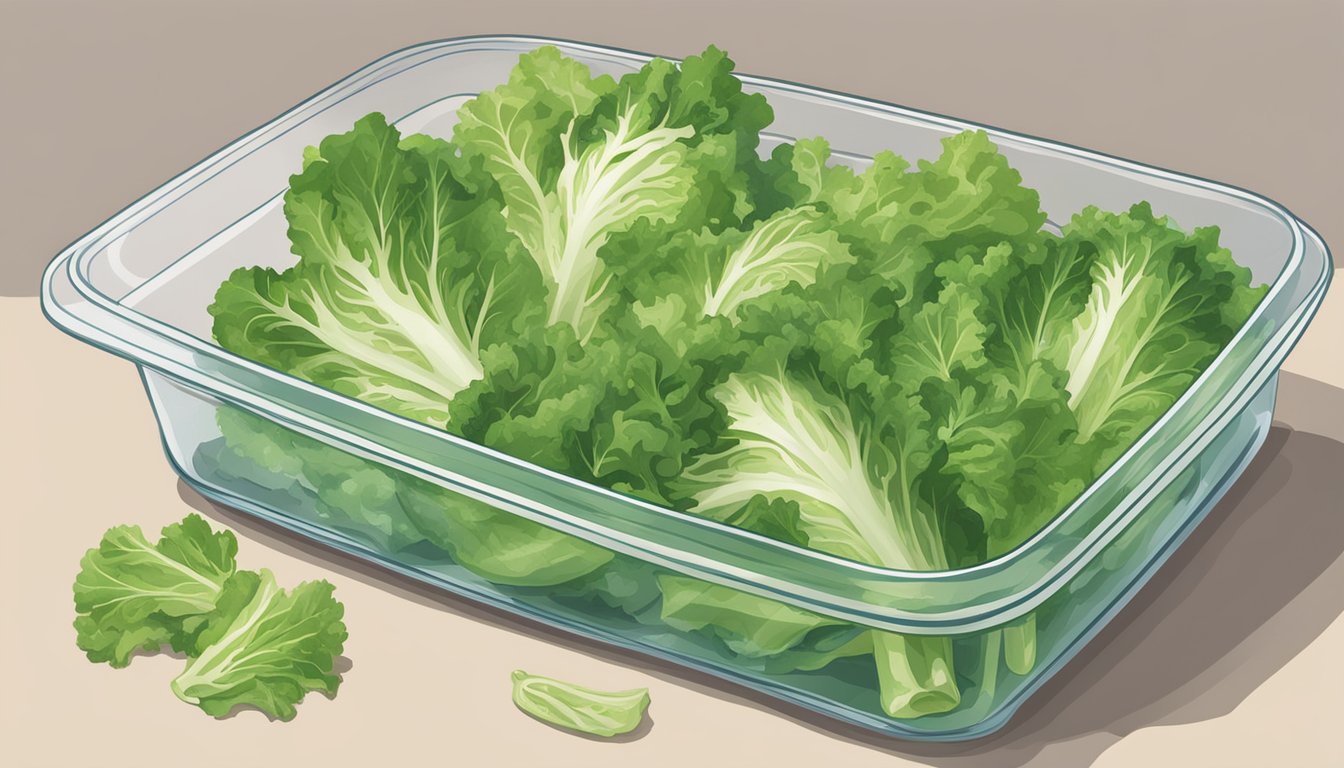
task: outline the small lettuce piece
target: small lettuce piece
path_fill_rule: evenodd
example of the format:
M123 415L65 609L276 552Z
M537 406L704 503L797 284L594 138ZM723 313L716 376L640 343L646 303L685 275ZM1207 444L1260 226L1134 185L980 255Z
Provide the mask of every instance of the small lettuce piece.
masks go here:
M180 522L165 527L158 543L151 544L138 526L119 526L108 530L97 548L89 550L81 561L81 569L74 584L77 642L91 661L108 663L114 667L125 667L136 651L156 652L166 644L183 651L203 616L215 608L225 582L235 571L236 540L231 531L213 532L201 517L193 513Z
M279 587L269 569L237 572L226 581L216 606L188 652L192 657L184 671L170 683L175 696L220 719L240 706L252 706L272 717L286 722L296 716L296 706L310 690L334 696L342 679L333 669L347 635L342 619L344 608L333 596L334 587L326 581L304 582L288 592Z
M630 732L639 726L650 703L649 691L646 687L617 692L601 691L547 677L529 674L522 670L515 670L511 675L513 701L520 710L544 722L572 730L602 737L611 737Z

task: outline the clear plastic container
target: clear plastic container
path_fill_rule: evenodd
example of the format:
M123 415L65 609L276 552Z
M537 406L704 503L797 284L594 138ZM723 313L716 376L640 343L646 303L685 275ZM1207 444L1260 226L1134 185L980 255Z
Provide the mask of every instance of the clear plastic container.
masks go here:
M971 568L914 573L859 564L669 510L571 479L333 393L231 354L212 343L207 308L219 283L237 266L292 264L279 200L304 148L371 111L383 112L404 130L446 135L461 102L504 81L520 53L549 42L603 74L638 69L648 56L581 44L521 37L484 37L417 45L380 60L240 139L121 212L59 254L45 273L42 297L47 316L65 331L139 365L172 463L183 478L205 495L418 579L578 634L709 672L821 713L896 736L926 740L967 740L995 730L1118 611L1200 520L1245 467L1270 427L1278 368L1319 305L1330 276L1329 252L1312 231L1272 201L1232 188L993 128L985 128L1040 198L1052 221L1063 221L1088 203L1118 211L1141 199L1187 226L1217 224L1234 256L1271 288L1247 324L1184 396L1079 499L1015 551ZM936 155L941 137L977 125L789 83L744 76L746 88L766 94L777 115L765 144L822 134L856 167L882 148L916 159ZM912 719L892 719L879 704L873 656L862 651L875 631L951 644L960 699L954 710ZM721 596L742 592L780 602L782 614L796 618L802 642L749 648L698 620L694 608L665 600L667 584L694 585ZM553 574L514 574L470 560L461 537L483 537L506 548L512 535L546 540L565 552ZM355 494L364 514L351 518L343 494ZM456 493L491 505L466 504Z

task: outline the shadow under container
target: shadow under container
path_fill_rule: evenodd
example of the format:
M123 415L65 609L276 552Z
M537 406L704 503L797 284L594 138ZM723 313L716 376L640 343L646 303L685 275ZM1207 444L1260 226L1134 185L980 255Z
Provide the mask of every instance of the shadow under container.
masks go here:
M997 129L985 128L1057 223L1089 204L1116 211L1142 200L1186 226L1217 224L1231 253L1270 289L1243 329L1180 400L1088 490L1019 548L990 562L953 571L905 572L855 563L656 506L561 476L234 356L211 343L208 307L218 284L238 266L291 264L280 199L304 148L378 110L405 131L447 135L461 102L506 80L519 54L548 42L602 74L637 70L647 56L583 44L516 37L452 39L402 50L374 63L227 147L132 205L61 253L44 274L43 310L62 330L137 363L159 422L167 454L179 474L202 494L320 542L457 594L587 637L706 672L831 717L909 740L966 740L993 732L1107 623L1195 527L1249 462L1269 431L1279 366L1317 309L1330 277L1329 255L1319 237L1280 206L1244 191ZM746 89L765 94L777 113L761 151L798 137L825 135L843 161L859 167L886 148L913 159L935 156L944 136L983 126L788 83L743 76ZM943 677L939 713L892 718L880 699L873 643L908 643L917 675ZM549 568L521 565L510 554L540 546Z

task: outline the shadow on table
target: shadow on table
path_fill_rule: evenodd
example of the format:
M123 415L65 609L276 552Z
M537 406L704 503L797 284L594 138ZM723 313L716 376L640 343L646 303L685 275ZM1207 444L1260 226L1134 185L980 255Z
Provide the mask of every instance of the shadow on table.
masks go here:
M1276 423L1257 457L1205 521L1100 635L1027 702L1004 730L984 739L962 744L923 744L886 738L751 691L709 675L593 642L460 598L315 543L239 511L210 502L181 482L179 493L190 506L273 546L428 606L489 623L517 633L537 635L584 654L623 664L713 696L772 711L811 729L877 750L942 767L1086 766L1124 735L1146 727L1204 721L1225 715L1315 639L1344 609L1344 513L1344 391L1301 376L1282 374Z

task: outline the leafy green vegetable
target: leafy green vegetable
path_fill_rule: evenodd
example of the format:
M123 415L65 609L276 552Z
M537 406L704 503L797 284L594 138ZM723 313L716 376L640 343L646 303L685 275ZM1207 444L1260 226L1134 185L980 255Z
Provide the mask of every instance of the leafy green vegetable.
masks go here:
M241 410L222 408L217 411L217 421L229 449L215 457L216 468L232 476L295 495L310 494L323 523L342 532L373 541L378 546L389 551L398 551L425 539L425 535L411 520L399 497L399 477L378 465L332 448L316 440Z
M1253 307L1263 291L1248 287L1244 269L1230 266L1224 251L1217 246L1217 230L1204 229L1188 235L1173 227L1167 218L1154 217L1146 204L1138 204L1126 214L1107 214L1091 208L1076 216L1065 232L1065 238L1082 238L1095 250L1092 287L1085 309L1074 321L1063 366L1068 373L1069 406L1078 416L1080 441L1101 437L1119 445L1133 440L1186 389L1238 327L1226 324L1227 307Z
M481 350L539 321L537 301L542 289L536 268L504 229L492 181L457 156L451 144L418 135L404 139L378 115L369 115L349 133L328 138L292 182L284 200L290 238L300 263L284 272L258 268L238 269L221 287L209 311L216 317L214 332L221 343L256 360L410 418L443 425L451 395L482 375Z
M847 166L827 164L831 151L825 139L802 140L793 146L791 164L798 180L807 190L803 199L829 209L834 214L836 231L862 257L873 260L869 269L898 284L905 295L930 288L929 267L936 259L954 256L962 248L984 249L1006 241L1019 241L1037 236L1045 220L1037 193L1021 184L1021 178L983 132L968 131L944 139L942 154L934 161L921 161L913 172L906 160L890 152L879 152L865 171L857 176Z
M610 737L630 732L639 726L650 702L648 689L642 688L618 692L604 692L550 678L530 674L516 669L511 676L513 687L512 700L521 710L545 722L573 730L599 736Z
M708 456L688 470L687 481L698 485L696 513L712 516L735 510L760 495L794 502L797 529L808 546L853 560L905 570L934 570L947 568L935 509L923 500L920 483L933 455L929 432L919 429L918 406L909 399L899 405L907 411L884 414L893 421L861 423L846 402L825 392L820 380L805 381L778 368L765 374L732 376L717 393L728 414L734 447ZM950 664L951 648L946 637L906 637L875 631L873 639L886 711L896 717L951 709L960 699Z
M230 531L213 532L201 517L191 514L181 522L166 526L158 543L151 545L138 526L119 526L108 530L97 548L87 551L74 585L77 643L93 662L107 662L114 667L125 667L136 651L157 652L164 644L183 651L203 614L213 611L225 582L235 571L236 540Z
M1035 666L1037 649L1036 642L1036 614L1030 613L1022 620L1004 628L1002 632L1004 639L1004 654L1007 667L1016 674L1025 675Z
M172 691L183 701L194 704L215 717L224 717L240 705L256 707L275 719L291 720L296 713L295 705L311 690L334 696L341 680L332 668L347 636L342 620L343 606L332 597L333 586L324 581L306 582L287 592L279 587L270 571L263 569L259 572L242 571L229 578L205 627L189 650L192 657L184 671L171 682Z
M771 656L792 648L809 632L826 626L839 626L845 623L779 602L762 598L737 590L682 576L662 575L657 578L662 595L661 617L669 626L688 631L710 628L721 637L733 652L748 656Z
M663 506L869 565L914 572L963 568L1011 553L1062 511L1177 400L1235 334L1265 293L1219 244L1216 227L1183 231L1142 203L1121 214L1086 208L1059 230L1047 225L1040 199L982 130L947 136L937 156L912 163L890 151L850 164L836 162L825 138L805 138L758 153L772 110L731 75L732 61L714 47L679 64L657 59L619 78L600 76L547 45L522 56L508 82L465 103L450 140L401 134L375 114L308 151L285 199L296 265L286 271L239 270L221 287L211 308L218 343L259 362L549 469ZM960 708L966 676L1030 672L1037 662L1037 615L1029 614L975 642L870 630L758 596L652 569L589 543L261 421L223 411L216 469L312 502L319 520L389 552L442 554L513 594L590 601L678 631L769 674L817 670L848 656L869 656L881 709L894 718L924 717ZM139 647L173 631L143 628L108 647Z
M805 286L815 282L819 272L833 265L854 261L847 248L829 229L830 219L813 207L788 209L757 222L749 231L727 230L716 235L706 230L682 233L663 247L645 253L642 262L628 268L628 280L643 302L637 310L645 321L665 333L675 333L708 317L735 317L739 306L779 290L792 283Z
M591 78L585 66L563 57L551 46L523 55L509 82L463 106L454 136L465 157L479 157L498 183L504 200L504 220L539 265L547 287L547 323L569 323L583 340L591 335L597 315L615 299L599 253L613 236L630 231L639 220L656 226L676 221L690 202L702 166L723 171L722 161L730 148L755 146L755 134L770 118L762 98L742 94L726 56L712 48L680 66L658 59L617 82L608 77ZM744 138L732 135L739 128L747 132Z
M452 555L455 561L477 574L497 583L521 586L547 586L563 583L590 573L610 560L612 553L586 541L492 507L484 503L407 476L402 479L401 500L410 517L424 533L426 539Z
M913 486L919 473L929 461L928 433L900 429L894 417L891 433L864 429L845 402L822 391L820 386L779 370L766 373L734 375L717 392L730 418L730 431L737 444L722 452L709 455L690 469L687 480L702 487L695 495L697 513L712 516L737 509L759 494L795 501L799 526L811 546L846 558L907 570L934 570L946 565L941 551L921 545L929 539L920 532L935 525ZM918 407L908 401L902 405L911 409Z
M220 718L240 704L255 706L275 718L289 720L307 690L321 690L333 696L341 678L332 671L346 635L341 618L343 610L326 581L303 584L288 594L279 588L270 572L236 571L236 539L230 531L214 532L200 516L193 514L163 529L161 540L152 545L136 525L110 528L99 545L84 556L74 587L78 644L93 662L105 661L122 668L137 650L153 652L166 645L191 657L186 669L171 685L178 697Z

